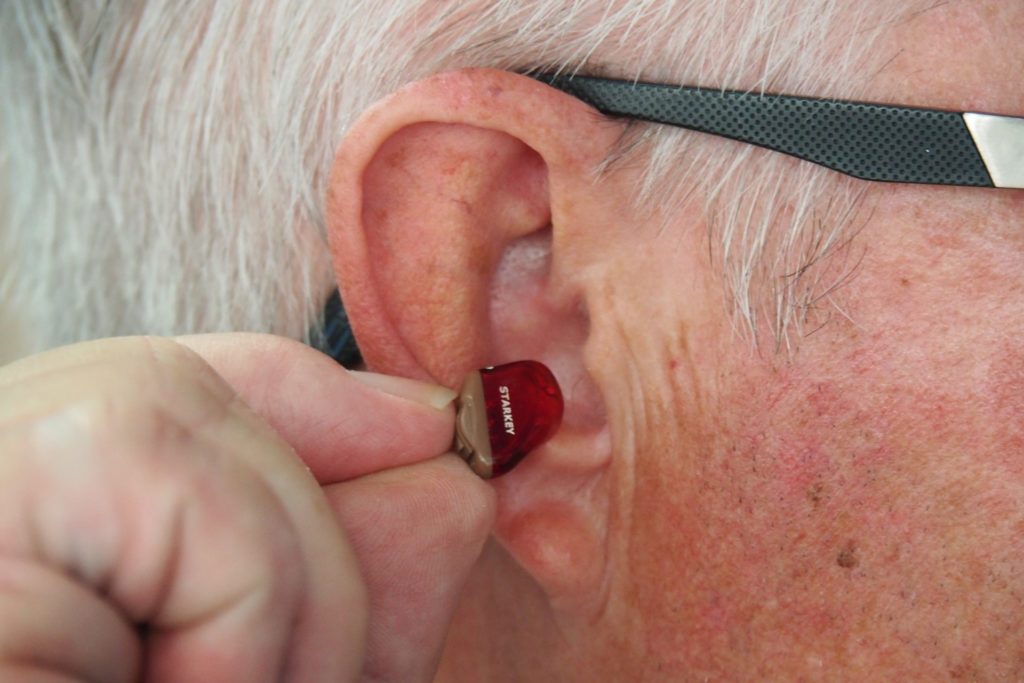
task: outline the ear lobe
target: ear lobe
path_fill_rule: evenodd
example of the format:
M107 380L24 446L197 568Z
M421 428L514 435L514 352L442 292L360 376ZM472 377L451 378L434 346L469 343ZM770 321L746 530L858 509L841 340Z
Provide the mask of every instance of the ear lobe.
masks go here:
M602 399L583 365L589 327L579 274L586 272L584 238L600 233L602 216L586 213L603 190L591 175L619 135L583 104L528 78L507 73L475 70L434 77L397 93L363 117L345 138L336 160L328 195L328 228L339 285L364 357L374 370L437 381L456 388L470 369L526 358L540 360L552 368L567 397L563 427L548 444L531 454L516 470L495 482L499 495L497 535L505 547L555 601L565 606L586 605L598 590L605 567L610 449Z

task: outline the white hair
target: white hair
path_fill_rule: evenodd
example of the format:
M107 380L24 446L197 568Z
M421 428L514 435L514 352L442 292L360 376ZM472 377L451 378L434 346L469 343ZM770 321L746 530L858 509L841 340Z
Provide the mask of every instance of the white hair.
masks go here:
M144 332L162 334L223 330L269 331L302 339L315 323L333 280L325 243L323 197L333 152L348 127L370 104L409 81L443 70L471 66L578 71L687 84L852 98L867 84L862 71L886 26L909 13L912 0L472 0L350 0L346 2L171 2L7 0L0 7L0 176L8 186L0 233L13 260L0 283L4 297L28 322L31 350L97 336ZM705 196L712 249L720 261L738 316L751 331L764 324L781 340L817 301L828 298L837 270L811 268L843 241L857 197L856 183L828 171L753 147L644 124L617 157L643 158L649 169L636 202L666 206Z

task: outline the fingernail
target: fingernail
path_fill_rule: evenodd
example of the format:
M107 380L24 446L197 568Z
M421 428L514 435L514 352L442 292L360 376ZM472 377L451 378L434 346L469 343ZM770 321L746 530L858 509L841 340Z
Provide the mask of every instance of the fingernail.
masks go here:
M457 396L457 392L442 386L400 377L369 372L359 371L349 371L351 377L382 392L424 404L437 409L445 409Z

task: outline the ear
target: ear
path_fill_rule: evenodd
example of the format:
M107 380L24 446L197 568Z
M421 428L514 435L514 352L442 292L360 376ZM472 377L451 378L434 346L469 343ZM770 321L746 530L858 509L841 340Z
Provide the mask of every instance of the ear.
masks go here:
M567 399L563 426L553 439L495 484L499 495L497 538L555 602L583 605L598 592L607 563L610 450L603 400L587 369L586 355L589 332L585 280L593 268L589 249L623 201L595 173L621 134L622 126L606 121L584 104L527 77L489 70L468 70L434 76L404 88L372 108L349 131L336 156L328 194L328 227L334 265L347 310L365 359L376 370L458 386L466 372L483 366L529 358L544 362L556 373Z

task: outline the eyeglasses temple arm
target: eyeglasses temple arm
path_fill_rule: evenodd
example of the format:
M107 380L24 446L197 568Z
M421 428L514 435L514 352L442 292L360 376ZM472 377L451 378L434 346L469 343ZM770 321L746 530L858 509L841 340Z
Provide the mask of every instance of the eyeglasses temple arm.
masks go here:
M534 77L589 104L605 114L677 126L753 144L809 161L858 178L878 181L986 187L1024 188L1024 118L962 113L939 110L665 85L587 77L549 74Z

